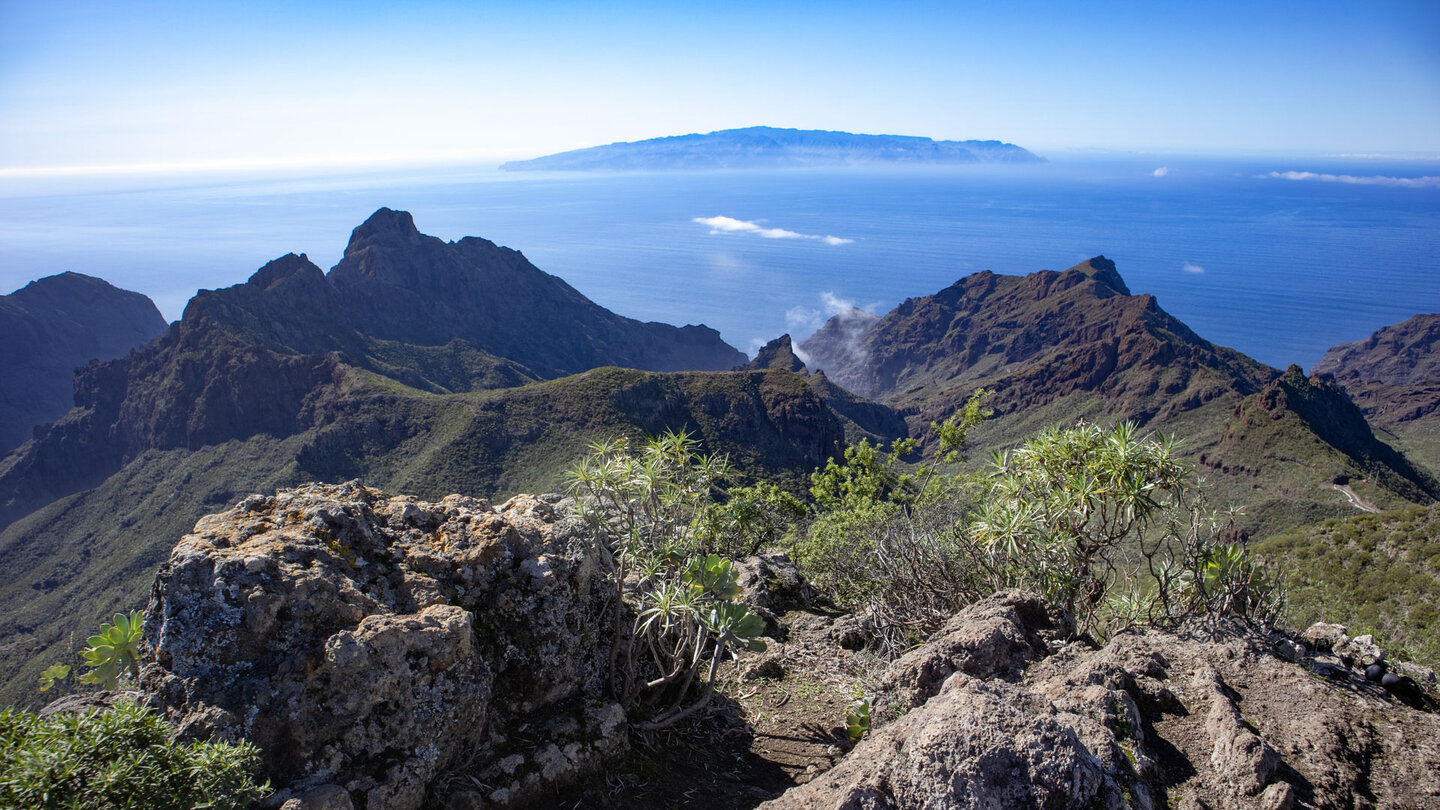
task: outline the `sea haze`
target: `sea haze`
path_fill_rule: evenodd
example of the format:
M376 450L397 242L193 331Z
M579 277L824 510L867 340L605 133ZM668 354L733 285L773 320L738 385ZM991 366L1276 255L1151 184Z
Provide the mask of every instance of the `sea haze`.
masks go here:
M264 262L286 252L302 252L327 269L339 259L350 230L381 205L411 211L421 231L451 240L473 234L520 250L536 264L617 313L645 320L707 324L747 352L784 331L803 339L833 307L848 302L883 313L906 297L930 294L977 270L1014 274L1067 267L1099 253L1114 260L1134 293L1149 293L1203 336L1277 366L1314 363L1328 347L1421 312L1440 312L1440 179L1440 163L1369 160L1209 160L1150 158L1053 160L1050 164L890 170L871 169L519 175L472 167L322 177L140 178L0 178L0 293L39 277L73 269L149 295L174 320L195 290L239 284Z

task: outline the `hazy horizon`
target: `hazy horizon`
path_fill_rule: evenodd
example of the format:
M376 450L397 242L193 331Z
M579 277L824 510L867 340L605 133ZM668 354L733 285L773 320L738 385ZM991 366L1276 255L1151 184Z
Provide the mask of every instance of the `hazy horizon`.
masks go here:
M643 1L611 4L422 2L409 4L180 3L169 0L132 4L0 0L0 176L44 176L89 171L296 169L504 161L609 143L759 125L1011 142L1043 155L1091 150L1177 154L1440 157L1440 6L1426 2L1217 3L1182 7L1114 2L1054 7L1047 3L736 4L705 8Z

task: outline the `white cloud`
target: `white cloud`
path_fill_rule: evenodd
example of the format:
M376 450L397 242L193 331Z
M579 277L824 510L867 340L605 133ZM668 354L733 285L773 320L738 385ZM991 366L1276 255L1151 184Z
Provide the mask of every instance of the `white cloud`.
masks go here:
M1185 262L1181 268L1185 273L1202 274L1206 271L1204 267L1190 262Z
M1440 188L1440 176L1428 176L1412 178L1377 175L1370 176L1341 175L1295 171L1284 172L1272 171L1258 177L1302 181L1315 181L1411 188Z
M789 332L813 332L823 325L824 319L820 311L803 305L797 305L787 310L785 316Z
M763 238L778 239L799 239L820 241L828 245L837 246L851 243L855 240L834 236L805 234L785 229L765 227L756 222L741 220L725 216L715 216L711 217L695 217L692 221L710 227L710 234L741 233L752 233Z
M1156 169L1152 172L1153 176L1158 177L1164 177L1168 175L1170 170L1168 166L1163 166Z

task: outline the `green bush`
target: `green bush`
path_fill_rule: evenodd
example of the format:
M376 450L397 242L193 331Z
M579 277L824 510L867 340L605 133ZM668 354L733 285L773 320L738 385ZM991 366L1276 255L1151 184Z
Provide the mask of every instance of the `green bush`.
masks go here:
M842 602L865 607L877 621L885 644L901 646L927 635L963 606L1003 588L1030 589L1076 615L1082 628L1104 634L1134 623L1172 626L1196 614L1225 614L1265 623L1274 622L1283 607L1285 591L1241 546L1227 543L1228 517L1207 509L1200 484L1174 456L1174 443L1162 437L1142 437L1135 426L1125 423L1108 430L1082 422L1071 428L1045 430L995 459L989 477L981 481L936 473L936 462L913 478L893 471L898 460L864 447L847 456L854 469L833 465L816 474L816 495L823 508L795 546L797 562ZM976 396L962 413L936 428L941 436L939 456L954 452L968 427L984 418Z
M27 711L7 710L0 712L0 807L78 810L112 810L119 808L154 810L209 808L216 810L240 810L268 795L268 787L253 780L260 767L259 751L251 744L208 743L180 744L169 742L170 731L148 708L124 702L109 709L81 715L59 714L45 719Z
M705 706L712 695L721 662L736 649L763 650L764 621L736 599L739 589L731 561L714 550L732 549L749 541L752 524L746 524L743 541L726 531L737 523L718 503L721 483L730 470L723 459L699 455L696 442L684 433L654 437L635 450L624 439L599 444L566 474L580 514L593 531L612 592L610 604L614 641L609 669L610 689L623 706L637 715L636 727L646 731L671 725ZM686 703L700 669L707 669L701 696ZM755 498L762 501L768 493L759 489Z

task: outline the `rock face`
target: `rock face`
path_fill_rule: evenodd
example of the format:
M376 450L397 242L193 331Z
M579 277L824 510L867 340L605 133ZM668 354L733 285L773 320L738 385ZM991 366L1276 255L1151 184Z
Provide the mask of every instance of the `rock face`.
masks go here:
M371 810L412 810L431 800L509 805L595 769L626 746L625 718L600 690L607 650L599 645L596 551L576 522L563 519L550 500L519 495L497 508L482 500L453 496L433 504L352 484L318 485L245 499L230 511L206 517L177 545L156 579L145 631L156 660L142 671L142 688L190 738L250 739L262 747L267 769L285 797L348 795L354 806ZM482 796L468 778L453 788L436 780L464 758L467 772L492 787Z
M879 681L884 712L904 714L871 733L831 771L761 806L773 810L835 808L1145 808L1440 807L1440 721L1434 713L1411 708L1342 664L1338 679L1323 680L1312 674L1309 658L1292 664L1275 654L1269 641L1229 626L1192 627L1188 633L1125 632L1098 650L1081 641L1064 642L1071 622L1029 595L1004 592L965 609L937 637L893 664Z
M1315 374L1331 375L1343 386L1370 422L1404 442L1406 454L1440 475L1440 444L1433 437L1440 434L1440 314L1421 314L1400 323L1382 328L1364 340L1332 347L1312 369Z
M9 295L0 296L0 363L0 456L30 437L33 428L61 418L72 406L74 370L92 360L111 360L139 347L161 333L167 324L152 301L142 294L121 290L98 278L69 272L37 280Z
M1369 381L1398 386L1440 382L1440 313L1417 315L1401 323L1383 327L1364 340L1333 346L1312 369L1313 373L1333 375L1344 383Z

